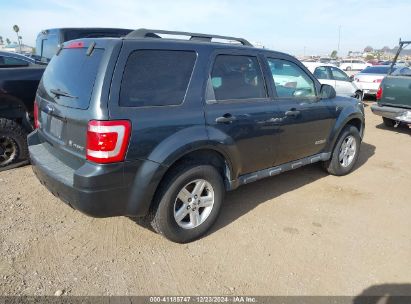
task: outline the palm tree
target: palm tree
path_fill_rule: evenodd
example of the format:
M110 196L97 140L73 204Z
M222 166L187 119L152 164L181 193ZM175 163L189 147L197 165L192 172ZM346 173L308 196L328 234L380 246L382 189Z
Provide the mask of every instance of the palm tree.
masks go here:
M11 42L9 38L6 38L6 43L8 46Z
M2 35L1 37L0 35L0 45L3 45L4 44L3 39Z

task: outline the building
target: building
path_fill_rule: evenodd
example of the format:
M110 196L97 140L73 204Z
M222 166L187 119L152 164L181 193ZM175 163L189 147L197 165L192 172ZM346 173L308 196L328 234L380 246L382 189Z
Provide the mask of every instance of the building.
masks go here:
M4 51L20 53L20 47L18 43L13 42L11 43L6 45L2 44L0 44L0 50ZM32 53L34 52L34 48L30 46L23 44L21 46L21 53Z

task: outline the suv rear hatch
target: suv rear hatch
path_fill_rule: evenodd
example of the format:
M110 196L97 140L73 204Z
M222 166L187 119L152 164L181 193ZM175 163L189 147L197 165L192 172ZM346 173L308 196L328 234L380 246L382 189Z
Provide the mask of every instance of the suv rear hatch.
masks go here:
M411 76L402 76L388 75L383 81L381 85L381 91L382 99L378 100L378 104L383 105L397 107L406 108L411 109Z
M106 106L90 104L94 95L98 95L95 102L101 103L100 92L96 87L102 85L101 80L97 85L96 78L103 78L96 75L104 75L106 67L102 65L105 49L94 41L85 39L67 42L51 60L40 83L37 93L36 98L39 133L50 144L50 148L65 155L59 159L64 159L71 155L78 159L85 160L87 127L89 120L94 119L107 119L107 113L103 110ZM96 111L93 106L101 110Z

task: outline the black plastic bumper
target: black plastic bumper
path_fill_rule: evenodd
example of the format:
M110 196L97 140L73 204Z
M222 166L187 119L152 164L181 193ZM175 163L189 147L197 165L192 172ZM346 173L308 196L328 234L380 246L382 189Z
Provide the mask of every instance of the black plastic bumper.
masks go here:
M83 160L79 165L66 159L59 158L48 143L41 140L37 130L28 136L29 151L33 170L40 181L50 192L75 209L93 217L130 216L141 216L146 214L148 210L160 177L165 172L166 168L156 163L149 161L138 161L109 164L96 164Z

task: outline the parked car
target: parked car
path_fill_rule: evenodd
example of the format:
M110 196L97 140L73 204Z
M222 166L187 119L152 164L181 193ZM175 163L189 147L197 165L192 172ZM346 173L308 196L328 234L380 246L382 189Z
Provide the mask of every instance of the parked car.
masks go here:
M33 129L32 125L33 103L39 82L45 69L45 66L36 64L35 60L19 54L0 51L0 170L10 166L14 164L23 162L28 159L28 150L26 141L26 137Z
M333 65L327 64L303 62L303 63L313 74L320 82L322 84L327 84L332 86L336 90L336 94L341 96L361 98L362 96L362 91L357 87L353 81L345 72Z
M377 104L371 106L372 112L377 115L382 116L384 124L389 127L397 127L400 123L411 124L411 68L402 66L396 69L390 69L388 75L382 80L377 93ZM411 44L411 41L400 41L400 45L392 65L396 65L396 60L404 47Z
M47 29L40 32L37 37L36 42L36 56L44 62L48 62L56 52L58 50L58 46L64 42L81 38L111 37L119 37L127 35L131 31L130 29L112 28L55 28L53 29Z
M369 66L372 66L372 64L364 62L363 60L355 59L345 59L341 61L339 68L346 71L357 70L362 70Z
M14 66L18 67L30 65L35 64L40 64L42 65L43 63L36 60L36 58L24 55L17 53L2 51L0 51L0 68L7 67L12 67Z
M140 29L132 32L122 39L83 39L64 43L60 51L51 60L41 81L36 97L36 129L28 138L32 167L38 178L51 192L74 208L92 216L145 216L157 232L176 242L189 242L202 236L216 221L226 191L233 190L241 185L320 161L328 172L335 175L345 175L352 170L358 157L364 128L364 110L362 104L351 98L337 97L332 86L323 85L295 58L290 55L253 47L246 39L190 33ZM190 37L186 40L160 38L164 34Z
M386 65L381 65L375 66L368 67L354 76L354 81L358 88L362 91L364 96L369 95L375 96L382 81L389 71L391 67Z

